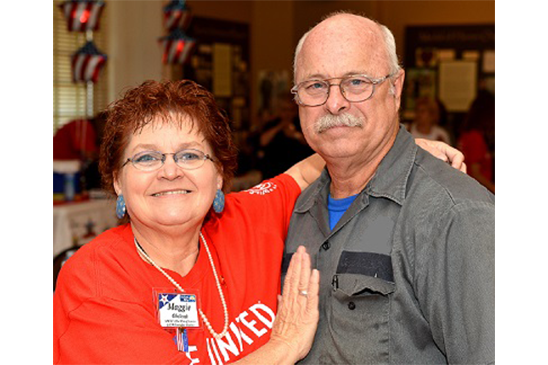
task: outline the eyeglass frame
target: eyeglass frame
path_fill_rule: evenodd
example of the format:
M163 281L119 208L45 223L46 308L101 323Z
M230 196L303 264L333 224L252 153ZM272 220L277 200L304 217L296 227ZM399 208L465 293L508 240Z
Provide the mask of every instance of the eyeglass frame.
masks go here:
M329 98L330 92L332 86L338 86L340 92L344 99L351 103L362 102L366 101L372 98L376 90L376 86L382 84L383 82L397 74L397 71L380 78L372 78L365 74L354 74L346 76L341 77L337 77L322 79L311 79L305 80L295 85L290 91L291 93L295 95L295 99L299 105L307 106L312 107L321 106L325 104ZM371 82L373 88L370 96L362 100L354 101L348 100L346 96L344 91L341 86L343 80L352 78L354 77L363 77L367 79ZM328 86L325 99L321 104L312 105L304 104L301 100L298 94L299 87L305 83L311 81L318 81L327 82ZM339 79L342 81L337 84L331 83L327 81Z
M160 169L164 166L166 159L166 155L172 155L174 161L177 166L185 170L194 170L199 168L203 166L206 160L211 160L214 164L216 161L208 154L196 149L192 149L186 148L188 149L183 149L173 153L163 153L159 151L152 150L142 151L137 153L130 158L129 158L122 164L121 168L125 167L130 161L137 170L145 172L152 172L156 171ZM159 167L151 170L143 170L136 166L135 163L136 156L152 152L162 155L161 164ZM185 151L191 151L198 152L204 155L200 160L204 162L201 165L196 167L190 168L178 164L178 159L175 158L176 155Z

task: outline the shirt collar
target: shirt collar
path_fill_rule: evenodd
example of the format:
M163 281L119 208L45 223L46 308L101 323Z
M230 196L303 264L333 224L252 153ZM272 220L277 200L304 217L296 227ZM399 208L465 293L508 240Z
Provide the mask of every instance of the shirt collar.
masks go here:
M367 194L372 196L389 198L400 205L402 205L405 198L407 182L412 169L417 151L417 147L412 136L405 128L401 125L393 145L381 162L374 176L360 195ZM326 204L331 179L326 168L325 168L318 179L307 189L301 195L301 197L295 207L296 212L302 213L309 210L316 202Z
M385 197L390 199L401 205L405 199L408 179L413 167L418 148L412 136L401 124L400 128L393 145L378 167L374 177L366 187L365 191L372 196Z
M302 192L295 206L295 211L299 213L303 213L307 211L317 202L320 204L323 202L327 205L327 197L329 193L329 187L331 179L328 172L327 168L324 168L318 179L314 182L306 189Z

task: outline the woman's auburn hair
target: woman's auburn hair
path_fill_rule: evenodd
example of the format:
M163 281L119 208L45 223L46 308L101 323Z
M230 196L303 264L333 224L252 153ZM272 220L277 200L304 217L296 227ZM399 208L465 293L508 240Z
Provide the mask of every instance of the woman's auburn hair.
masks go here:
M129 90L118 100L108 106L103 138L100 150L99 169L104 189L114 194L114 180L125 162L124 152L132 135L141 131L144 127L155 119L164 123L181 123L188 121L201 132L212 149L215 163L223 179L223 191L227 194L230 190L230 184L237 167L237 150L232 138L230 122L225 112L217 104L212 93L200 85L190 80L168 81L160 81L149 80L134 88Z

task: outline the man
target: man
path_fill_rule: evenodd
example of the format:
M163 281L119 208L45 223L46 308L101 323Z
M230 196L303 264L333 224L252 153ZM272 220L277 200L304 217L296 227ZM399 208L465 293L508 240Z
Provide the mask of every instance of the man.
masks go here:
M305 245L321 275L320 296L320 320L313 347L302 363L319 364L352 363L424 364L429 363L494 363L494 196L470 177L418 148L412 137L399 123L398 117L404 74L397 61L394 38L387 28L364 17L340 12L321 22L301 39L295 54L295 92L303 132L309 145L326 160L326 169L318 180L302 193L295 206L286 244L286 257L290 257L300 244Z

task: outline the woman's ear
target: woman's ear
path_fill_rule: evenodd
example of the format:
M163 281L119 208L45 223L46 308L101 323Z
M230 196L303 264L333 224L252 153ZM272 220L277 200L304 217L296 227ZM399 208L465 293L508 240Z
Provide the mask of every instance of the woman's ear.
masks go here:
M221 189L222 191L223 185L223 179L221 175L222 174L217 174L217 189Z
M118 176L119 178L118 174L114 174L113 177L113 186L117 196L119 196L122 192L122 187L119 181Z
M223 168L221 164L215 164L215 165L217 169L217 178L216 176L217 182L217 189L221 189L222 190L224 184L223 177L222 172L223 174Z

